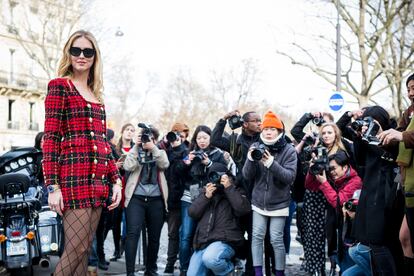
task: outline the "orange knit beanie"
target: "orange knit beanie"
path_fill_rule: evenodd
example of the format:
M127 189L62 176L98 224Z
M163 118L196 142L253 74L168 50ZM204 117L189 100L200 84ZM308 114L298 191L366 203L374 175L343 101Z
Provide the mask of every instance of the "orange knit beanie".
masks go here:
M281 121L277 116L276 114L271 111L268 111L264 116L264 118L261 125L261 129L268 128L272 128L283 129L283 125Z

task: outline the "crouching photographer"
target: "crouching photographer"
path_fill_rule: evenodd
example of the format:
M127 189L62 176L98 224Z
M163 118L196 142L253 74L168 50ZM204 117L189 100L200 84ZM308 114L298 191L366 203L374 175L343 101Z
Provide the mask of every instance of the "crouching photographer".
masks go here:
M269 231L271 243L274 251L276 266L276 276L284 275L286 253L283 238L283 232L286 218L289 214L290 194L290 186L293 184L296 173L297 163L297 157L294 147L286 141L283 123L271 110L265 114L263 122L261 126L262 130L259 143L254 143L250 148L247 156L248 158L243 168L243 177L249 181L254 181L252 196L253 224L252 245L253 264L256 276L263 275L262 269L263 263L263 242L269 221L270 223Z
M131 172L126 184L125 193L126 222L127 228L126 248L125 250L127 275L134 275L136 254L137 250L138 242L142 228L145 225L148 236L148 242L146 250L147 256L145 263L146 275L156 275L157 269L157 259L161 230L164 223L165 211L167 207L168 187L164 174L164 170L168 168L169 164L168 158L166 152L157 148L156 144L159 134L158 130L145 124L139 123L140 132L137 138L137 144L129 151L124 163L124 170Z
M354 236L361 244L369 247L373 266L372 265L374 275L401 275L403 266L403 255L401 245L399 241L399 230L403 219L404 211L404 199L402 191L400 188L398 176L398 168L395 161L398 151L398 146L386 146L380 144L380 140L376 139L377 135L381 137L381 133L396 126L385 109L379 106L375 106L366 108L361 118L366 122L363 126L357 129L353 138L354 143L358 149L355 153L357 158L358 166L364 166L363 184L352 231Z
M314 191L318 190L321 191L329 204L327 207L327 214L328 218L326 220L328 224L327 228L338 232L337 255L341 272L342 272L354 264L350 259L348 253L348 246L345 242L344 238L346 237L344 230L344 218L342 210L342 205L353 207L349 203L355 191L360 190L362 186L362 182L356 171L351 167L349 158L343 150L338 152L328 157L328 164L318 163L311 165L310 173L306 176L306 188ZM336 241L328 241L328 244L336 244ZM327 237L332 239L332 236Z
M216 275L226 275L235 269L232 260L234 256L242 251L245 242L242 229L239 220L240 217L249 213L251 209L249 201L244 190L234 184L234 177L227 169L226 165L219 163L213 163L208 172L209 183L203 188L203 192L193 201L188 211L189 215L197 222L197 227L195 231L193 243L194 253L192 254L187 275L190 276L198 276L209 275L209 270Z

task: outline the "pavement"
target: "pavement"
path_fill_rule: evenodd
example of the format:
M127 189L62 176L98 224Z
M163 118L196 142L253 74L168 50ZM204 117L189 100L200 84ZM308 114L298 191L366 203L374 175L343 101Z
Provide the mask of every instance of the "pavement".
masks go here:
M303 247L295 239L297 232L295 221L295 219L293 219L291 227L291 240L290 253L286 258L286 266L285 275L308 275L300 269L302 262L300 258L303 254ZM158 271L159 275L163 275L167 257L168 236L167 233L167 224L164 224L160 240L160 248L158 258ZM124 256L116 262L111 262L107 271L99 270L99 275L111 275L122 276L126 275L126 269ZM59 257L51 257L50 262L50 267L46 268L34 267L34 276L49 276L54 270ZM112 232L110 232L105 242L104 248L107 260L112 256L114 248ZM144 271L142 253L137 255L136 266L137 271L135 275L143 275ZM179 276L178 260L176 264L176 269L174 272L174 276ZM0 276L9 275L6 273L0 273ZM330 267L327 260L326 268Z

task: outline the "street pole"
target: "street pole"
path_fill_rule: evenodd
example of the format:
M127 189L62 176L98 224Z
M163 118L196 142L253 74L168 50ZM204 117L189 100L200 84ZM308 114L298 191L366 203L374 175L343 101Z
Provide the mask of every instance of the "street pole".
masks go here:
M339 92L341 91L341 44L340 25L340 16L339 12L340 8L340 0L337 0L336 6L337 10L337 15L336 36L336 91Z

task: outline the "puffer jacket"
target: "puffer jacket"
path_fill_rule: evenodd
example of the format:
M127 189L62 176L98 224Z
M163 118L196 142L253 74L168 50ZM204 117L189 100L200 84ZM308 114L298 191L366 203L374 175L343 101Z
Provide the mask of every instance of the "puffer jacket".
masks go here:
M232 184L221 192L216 192L210 199L205 196L205 189L192 203L188 211L189 215L198 222L193 241L193 246L195 250L203 249L213 242L218 241L224 242L232 246L236 251L242 247L244 242L243 232L238 218L249 213L251 209L249 200L247 198L243 189L239 188Z
M283 147L276 152L271 153L274 157L273 163L269 168L265 167L263 163L259 161L251 161L248 158L243 168L243 176L249 180L254 180L254 185L252 195L252 204L261 209L271 211L281 209L289 206L290 202L290 189L295 180L297 165L297 155L293 146L286 143ZM254 147L258 146L258 142L251 146Z

